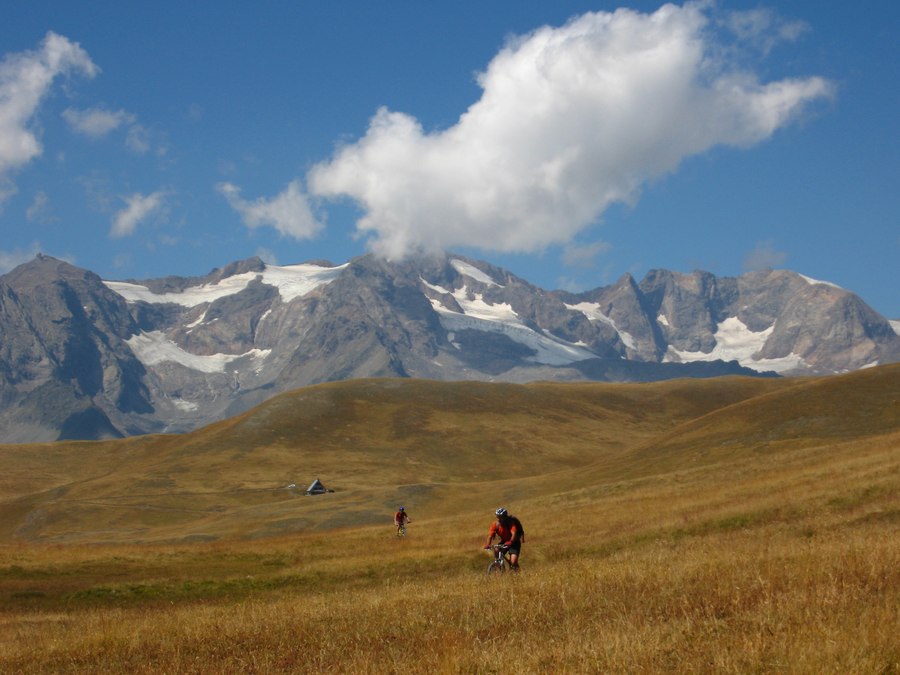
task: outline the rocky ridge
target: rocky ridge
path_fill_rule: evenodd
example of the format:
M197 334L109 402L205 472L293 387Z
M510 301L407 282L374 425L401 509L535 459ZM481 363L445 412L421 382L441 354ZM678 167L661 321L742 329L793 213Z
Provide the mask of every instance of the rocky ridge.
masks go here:
M626 274L613 285L578 294L545 290L488 263L452 255L389 262L369 254L338 266L323 261L273 267L256 258L235 262L205 276L105 282L93 273L43 255L0 278L0 441L9 442L112 437L154 432L183 432L241 412L280 392L319 382L368 377L393 377L520 382L539 380L637 381L730 374L829 374L900 360L900 338L892 325L851 292L784 270L757 272L734 278L653 270L640 282Z

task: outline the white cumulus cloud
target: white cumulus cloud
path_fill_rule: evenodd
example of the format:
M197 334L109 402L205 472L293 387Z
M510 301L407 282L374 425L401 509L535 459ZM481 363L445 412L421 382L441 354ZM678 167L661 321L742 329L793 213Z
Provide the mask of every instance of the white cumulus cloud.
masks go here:
M364 137L338 148L332 158L313 167L306 178L310 193L321 198L352 197L365 212L356 225L376 252L397 258L415 249L435 250L464 246L507 252L533 252L554 244L564 244L590 225L614 202L634 202L644 184L677 168L684 159L722 145L749 147L766 139L801 113L811 102L831 95L832 85L820 77L763 82L727 47L724 24L709 19L715 5L704 2L664 6L650 15L627 9L584 14L561 27L544 27L509 41L477 78L483 94L450 128L429 133L413 116L383 108L376 112ZM787 39L784 27L769 17L744 18L740 31L727 31L732 40L761 40L761 32L769 25L773 39Z
M50 90L54 80L59 76L71 73L79 73L88 77L94 77L99 70L87 54L79 45L56 33L49 32L36 50L7 54L0 62L0 203L16 192L10 176L11 172L23 166L42 153L42 146L31 126L40 104Z
M114 238L119 238L133 234L139 224L154 214L160 212L165 206L166 191L158 191L147 195L137 193L123 198L127 206L114 214L112 226L109 235Z
M270 199L260 198L253 201L247 201L240 197L240 189L232 183L225 182L218 185L217 189L228 201L231 207L239 213L245 225L251 229L266 226L273 227L282 234L297 239L307 239L313 237L322 229L323 225L315 216L299 181L292 181L281 193Z

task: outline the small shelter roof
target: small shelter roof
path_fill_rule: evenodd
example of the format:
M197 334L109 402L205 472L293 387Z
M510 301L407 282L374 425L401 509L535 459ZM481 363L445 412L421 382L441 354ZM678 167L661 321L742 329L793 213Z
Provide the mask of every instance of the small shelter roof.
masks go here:
M307 494L322 494L328 491L317 477L309 486L306 491Z

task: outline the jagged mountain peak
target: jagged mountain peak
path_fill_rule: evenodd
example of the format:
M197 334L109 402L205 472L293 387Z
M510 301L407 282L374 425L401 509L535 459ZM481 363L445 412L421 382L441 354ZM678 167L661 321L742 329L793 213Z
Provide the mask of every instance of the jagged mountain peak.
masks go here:
M51 280L69 280L73 281L86 280L93 282L100 282L100 277L91 271L80 268L66 261L38 253L33 259L16 267L3 277L10 286L40 286Z
M212 270L206 277L208 283L217 281L221 279L236 275L244 274L248 272L263 272L266 268L266 264L257 256L234 262L221 268Z
M890 324L849 291L785 270L770 270L734 277L652 270L639 283L628 273L612 284L581 293L544 290L491 263L451 253L390 261L369 253L339 265L324 261L272 266L255 257L230 263L203 276L104 282L92 273L44 255L0 278L0 436L5 440L48 440L67 433L107 435L187 430L242 411L279 392L323 381L379 376L522 382L537 380L641 380L775 371L792 375L836 372L900 360L900 339Z

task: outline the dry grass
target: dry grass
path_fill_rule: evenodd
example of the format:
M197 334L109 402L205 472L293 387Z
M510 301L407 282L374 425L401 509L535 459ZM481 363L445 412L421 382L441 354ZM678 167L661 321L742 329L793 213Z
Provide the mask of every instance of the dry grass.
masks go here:
M714 386L663 388L652 420L636 421L623 399L645 394L625 387L620 408L608 410L595 437L630 428L640 431L633 443L623 434L615 451L597 450L579 466L556 466L554 453L546 450L547 471L530 473L515 481L447 482L422 493L407 540L395 540L390 525L328 528L324 515L305 532L253 540L236 538L190 544L92 545L10 541L0 546L0 672L361 672L676 672L896 673L900 671L900 430L896 368L825 386L822 382L783 383L713 406ZM483 575L488 559L480 547L490 520L490 508L502 500L514 508L529 530L520 575L490 580ZM378 508L383 499L367 493L336 509ZM790 407L798 399L820 420L806 424ZM248 418L221 427L220 442L249 422ZM449 457L442 470L456 477L466 469ZM273 505L265 502L244 509L271 517ZM562 419L542 435L564 436ZM741 423L741 435L728 438L727 427ZM649 459L654 446L661 457L655 472ZM454 417L423 417L425 427ZM825 414L836 397L847 404ZM378 517L389 521L389 503ZM168 522L171 533L189 534ZM388 484L389 470L376 476ZM404 490L392 485L391 498Z
M498 385L397 380L369 380L321 385L278 397L251 412L184 436L155 436L108 443L71 443L0 447L0 538L46 543L151 542L273 535L379 522L384 510L401 501L435 513L455 513L461 504L486 508L497 498L506 499L503 479L515 478L509 498L520 493L523 478L535 478L528 484L535 494L547 493L548 473L570 470L561 478L568 487L606 480L620 458L621 477L644 471L629 454L637 447L654 442L661 434L721 408L794 386L787 380L731 379L638 385L576 384ZM337 492L326 501L304 499L302 489L318 476ZM596 467L589 480L579 478L587 467ZM286 490L291 483L301 486L299 491Z

